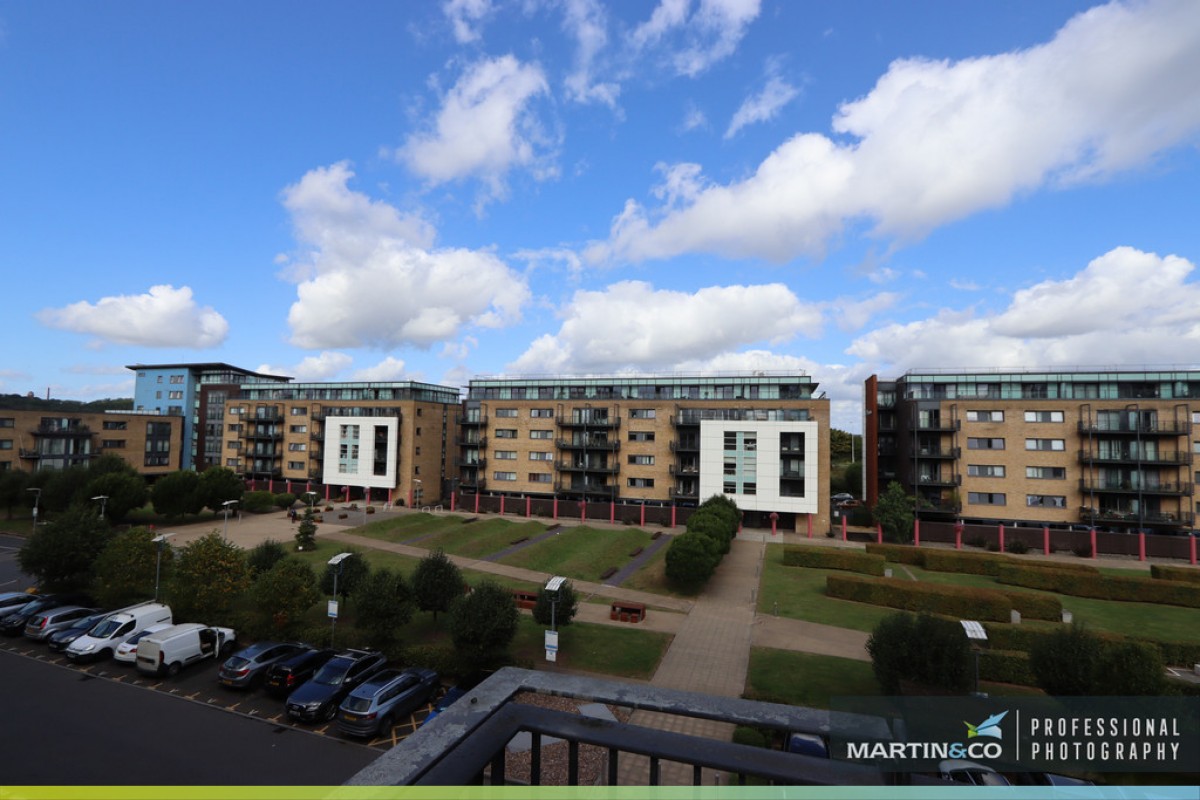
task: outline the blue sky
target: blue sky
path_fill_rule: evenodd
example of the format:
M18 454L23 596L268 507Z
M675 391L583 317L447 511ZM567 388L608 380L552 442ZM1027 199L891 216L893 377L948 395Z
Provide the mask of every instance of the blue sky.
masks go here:
M472 376L806 370L832 398L835 426L860 430L862 380L918 368L1195 365L1200 339L1200 151L1200 2L893 2L448 0L440 3L0 2L0 244L5 290L0 391L83 399L132 395L130 364L221 361L310 380L419 380L463 386Z

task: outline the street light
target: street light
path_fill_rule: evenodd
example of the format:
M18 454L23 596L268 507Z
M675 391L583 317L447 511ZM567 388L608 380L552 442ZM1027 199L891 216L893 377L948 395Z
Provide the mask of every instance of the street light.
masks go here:
M317 496L317 492L310 490L304 493L308 498L310 513L314 510L315 500Z
M157 602L159 598L160 579L161 571L161 560L163 547L167 539L175 535L175 533L164 533L154 537L150 540L158 544L156 564L156 574L154 600Z
M105 513L106 501L110 498L106 495L98 495L91 498L92 501L100 501L101 505L100 515L100 519L104 519Z
M556 628L556 609L560 595L560 591L567 578L555 576L548 581L545 587L551 606L551 629L545 632L545 648L547 661L557 661L558 643L558 634Z
M334 573L333 594L333 599L329 602L328 613L331 619L331 632L330 647L333 648L334 644L334 636L338 611L337 606L337 585L341 570L342 563L353 554L344 552L336 555L329 559L328 565L337 567Z
M223 537L226 542L228 542L228 519L231 507L239 502L238 500L228 500L222 502L224 517L224 524Z
M26 488L26 491L35 493L35 501L32 512L33 516L33 530L36 534L36 529L38 517L40 496L42 489L37 487Z

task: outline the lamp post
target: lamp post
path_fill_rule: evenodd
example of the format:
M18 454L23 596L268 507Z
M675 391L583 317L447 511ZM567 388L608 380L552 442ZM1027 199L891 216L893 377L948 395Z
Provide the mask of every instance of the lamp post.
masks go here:
M555 662L557 658L558 644L558 636L556 626L556 609L562 587L566 579L560 576L555 576L548 581L545 588L550 600L551 610L551 629L545 633L545 648L547 661Z
M37 487L26 488L26 491L35 493L35 500L32 512L33 518L33 531L36 532L36 529L38 520L40 496L42 489Z
M156 574L154 599L156 603L159 598L162 550L167 539L175 535L175 533L164 533L154 537L150 540L158 544L156 563Z
M223 539L228 543L228 519L231 508L239 502L238 500L228 500L222 502L224 519Z
M308 500L309 508L311 514L314 510L315 500L317 496L317 492L309 490L304 493Z
M330 647L333 648L334 644L334 637L338 612L337 599L337 585L341 570L342 563L353 554L352 553L343 552L332 557L327 563L331 566L337 567L334 573L333 594L333 599L329 600L328 613L331 619L331 632Z
M105 514L106 502L109 496L105 495L98 495L91 498L92 501L99 501L101 504L99 517L104 520Z

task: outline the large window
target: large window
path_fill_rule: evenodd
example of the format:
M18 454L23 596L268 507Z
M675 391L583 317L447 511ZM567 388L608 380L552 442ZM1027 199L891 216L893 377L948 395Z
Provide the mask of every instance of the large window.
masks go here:
M533 483L543 483L547 484L552 482L552 475L549 473L528 473L528 480Z
M630 430L628 436L629 441L634 442L651 442L655 440L655 433L652 431L634 431Z
M518 415L518 410L515 408L499 408L495 410L495 416L498 418L516 418Z
M968 503L974 505L1006 505L1006 497L1004 493L968 492Z
M656 413L656 409L651 408L649 409L630 409L629 416L630 419L655 419Z
M631 477L626 481L629 488L654 488L654 478L643 478Z
M1066 467L1030 466L1026 468L1026 478L1031 479L1040 479L1063 480L1066 478Z
M1029 438L1025 440L1025 449L1033 451L1065 451L1065 440L1058 439Z
M1064 422L1064 412L1060 410L1037 410L1033 411L1024 411L1024 421L1028 423L1060 423Z
M655 457L652 455L644 455L632 454L628 456L628 463L632 465L653 465L655 462Z
M516 429L497 429L495 432L496 438L501 439L514 439L517 437L517 433Z
M1005 467L1002 465L968 465L968 477L980 477L1001 478L1005 478Z
M492 474L495 481L516 481L518 473L514 472L497 471Z
M543 452L533 451L529 453L529 460L538 461L553 461L553 453L549 452Z
M1039 495L1030 494L1026 496L1026 504L1030 507L1044 507L1065 508L1066 500L1065 496Z
M530 430L530 439L547 440L553 439L553 430Z
M968 437L968 450L1005 450L1005 440L1002 438L992 438Z
M553 409L549 408L535 408L530 410L530 418L553 418L554 414Z
M1004 412L1001 410L967 410L967 422L1004 422Z
M498 450L494 452L496 460L516 460L517 456L516 451Z

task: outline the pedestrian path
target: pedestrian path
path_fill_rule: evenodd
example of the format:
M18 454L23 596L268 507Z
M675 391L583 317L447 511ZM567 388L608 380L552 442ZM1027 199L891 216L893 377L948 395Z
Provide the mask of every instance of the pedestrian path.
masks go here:
M660 536L653 540L643 550L640 554L632 559L603 583L607 585L620 586L647 563L659 550L671 540L669 536Z
M523 541L511 545L497 552L484 557L484 561L498 561L525 548L541 542L561 533L562 529L562 525L556 525L536 536L532 537L528 537Z

